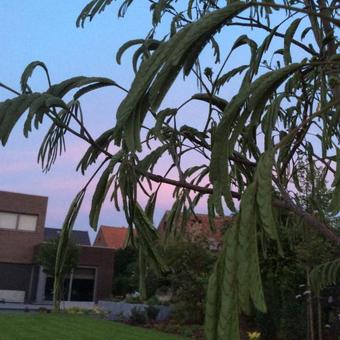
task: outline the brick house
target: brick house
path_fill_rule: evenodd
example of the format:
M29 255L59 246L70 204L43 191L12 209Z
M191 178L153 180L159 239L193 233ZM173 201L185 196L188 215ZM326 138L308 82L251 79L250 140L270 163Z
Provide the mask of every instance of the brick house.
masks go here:
M52 281L43 271L42 267L35 261L35 256L39 248L44 241L58 237L58 229L45 228L45 222L48 198L47 197L0 191L0 301L15 302L37 302L41 303L51 299L50 293ZM112 249L96 246L91 246L87 232L81 231L74 231L72 236L80 248L80 254L79 267L66 278L66 287L65 300L74 301L94 301L108 299L111 295L114 253Z
M207 214L200 214L198 213L190 216L187 222L183 235L186 239L195 242L201 242L206 243L210 250L216 250L220 249L222 243L222 239L225 229L233 222L233 218L229 216L221 217L215 217L214 222L215 226L215 230L212 230L209 222L209 218ZM160 235L160 237L164 237L168 227L167 222L169 212L166 212L163 216L159 224L158 228ZM181 223L181 215L179 218L179 223Z
M185 238L193 242L201 242L206 243L211 250L217 250L221 247L223 234L227 226L231 225L233 218L229 216L221 217L215 217L214 221L216 230L212 231L210 226L209 219L207 214L197 214L189 216L184 234ZM125 227L118 227L101 225L93 245L97 246L106 247L117 250L125 247L127 243L129 230ZM159 224L158 229L161 238L164 237L168 227L167 222L169 212L166 212L163 216ZM178 219L180 224L181 215Z
M107 226L102 225L100 227L95 240L94 242L94 246L108 247L109 248L116 249L120 249L125 247L128 239L128 234L129 230L125 227L121 227Z

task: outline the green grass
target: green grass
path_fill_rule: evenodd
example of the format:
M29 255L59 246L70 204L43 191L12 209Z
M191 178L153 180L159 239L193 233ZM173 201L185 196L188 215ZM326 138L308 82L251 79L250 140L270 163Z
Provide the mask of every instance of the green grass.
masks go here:
M178 340L183 338L151 330L126 325L111 321L96 319L84 316L47 314L24 314L0 314L0 340L88 340Z

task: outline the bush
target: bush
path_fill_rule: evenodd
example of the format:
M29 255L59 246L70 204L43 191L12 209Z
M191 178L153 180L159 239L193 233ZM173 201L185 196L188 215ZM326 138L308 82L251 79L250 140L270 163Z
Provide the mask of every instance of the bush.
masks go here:
M140 296L139 292L134 292L130 294L127 294L125 299L124 301L128 303L135 304L140 304L144 302L141 300L141 296Z
M118 296L125 297L126 295L135 291L138 289L138 274L137 255L137 250L131 247L127 247L123 249L119 249L115 252L114 263L114 274L113 279L112 292L113 296Z
M154 306L151 305L147 307L146 310L147 317L149 322L151 321L155 321L157 318L158 314L160 310L160 309Z
M161 304L157 297L155 296L153 296L149 298L146 302L146 304L150 305L150 306L154 305L158 305Z
M131 324L139 325L143 325L147 324L148 320L148 318L145 310L140 309L140 308L135 307L133 308L132 308L129 320Z
M107 314L107 312L97 307L91 308L93 309L88 309L77 307L74 307L66 309L64 311L65 314L76 315L86 315L93 316L99 318L106 318Z
M166 257L168 260L168 264L172 271L168 276L174 296L173 297L174 309L172 314L174 319L181 323L203 323L204 315L205 297L209 276L215 261L215 255L210 252L207 248L200 244L187 241L177 241L169 246L165 251Z
M202 324L204 320L204 305L202 302L193 300L194 301L180 301L176 302L173 306L172 314L172 318L177 322L181 324Z

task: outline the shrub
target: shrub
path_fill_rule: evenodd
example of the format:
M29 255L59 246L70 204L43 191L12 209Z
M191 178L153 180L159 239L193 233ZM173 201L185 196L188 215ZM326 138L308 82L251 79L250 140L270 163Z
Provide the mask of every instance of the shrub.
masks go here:
M143 300L142 302L141 297L139 293L137 292L133 292L135 293L128 294L126 295L125 302L133 304L139 304L143 303Z
M140 308L139 308L136 307L132 308L129 320L131 324L139 325L143 325L147 323L148 321L147 315L145 310L140 309Z
M146 302L146 304L151 305L149 306L161 304L157 297L155 296L153 296L149 298Z
M78 307L73 307L71 308L65 309L64 312L65 314L76 315L87 315L99 318L104 318L107 316L107 312L102 309L95 307L91 309L82 308Z
M203 323L204 315L205 298L209 275L212 269L215 259L215 255L210 252L204 245L187 241L177 241L166 248L165 252L169 267L172 268L172 272L168 276L174 296L173 295L174 310L172 314L174 319L181 323Z
M114 267L115 269L113 279L112 292L113 296L121 296L123 297L130 293L135 292L138 288L138 276L137 255L137 250L131 247L127 247L123 249L119 249L115 252L114 263Z
M154 306L151 305L147 307L146 310L147 317L149 322L151 321L155 321L157 318L158 314L160 310L160 309Z

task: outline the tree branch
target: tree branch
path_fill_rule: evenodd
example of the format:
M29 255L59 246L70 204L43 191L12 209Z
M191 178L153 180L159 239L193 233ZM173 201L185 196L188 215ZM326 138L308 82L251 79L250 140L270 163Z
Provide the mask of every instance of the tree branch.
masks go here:
M274 199L273 204L275 207L288 210L294 213L302 219L304 223L314 228L320 233L329 241L338 245L340 245L340 237L334 233L323 223L319 221L312 215L308 213L301 208L294 204L289 197L285 197L282 199ZM177 187L181 187L189 189L204 194L213 194L213 189L209 187L203 187L199 186L183 181L179 181L171 179L158 175L147 172L142 174L144 176L155 182L169 184ZM241 200L241 195L237 192L231 191L232 197Z

